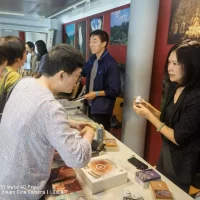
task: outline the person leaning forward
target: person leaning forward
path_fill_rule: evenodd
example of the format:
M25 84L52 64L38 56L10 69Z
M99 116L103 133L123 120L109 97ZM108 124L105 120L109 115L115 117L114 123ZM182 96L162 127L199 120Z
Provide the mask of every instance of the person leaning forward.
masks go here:
M0 199L15 200L29 199L34 200L40 199L43 195L46 183L50 175L51 166L55 150L56 149L68 167L83 168L89 161L91 157L91 143L94 136L94 129L88 126L72 126L78 128L82 137L76 138L67 117L66 112L62 105L55 99L55 95L60 92L70 93L77 81L80 75L84 61L80 52L71 46L64 44L54 46L46 57L44 71L43 75L37 79L31 77L20 80L14 88L6 104L3 114L0 129L0 167L1 171L0 176L0 186L6 186L11 185L17 187L13 188L14 194L10 194L0 193ZM20 193L16 194L18 187L20 187ZM29 189L28 186L34 186Z

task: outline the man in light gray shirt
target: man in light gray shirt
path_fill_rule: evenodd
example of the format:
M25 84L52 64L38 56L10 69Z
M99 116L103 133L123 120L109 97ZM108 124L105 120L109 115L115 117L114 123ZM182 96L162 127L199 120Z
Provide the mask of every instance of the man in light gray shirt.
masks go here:
M25 43L27 44L25 45L27 53L30 53L31 54L30 65L30 69L32 73L34 73L36 69L37 63L37 55L35 51L35 47L34 43L33 43L29 41Z
M84 60L79 51L70 46L65 44L54 46L46 57L45 64L45 69L43 74L39 79L31 78L26 78L18 82L12 92L6 104L3 114L0 126L0 200L33 200L40 199L45 193L45 186L50 174L51 166L55 149L57 150L62 158L69 167L83 167L89 162L91 155L91 143L94 136L94 131L90 126L85 126L80 132L83 137L76 138L71 128L66 116L66 112L61 104L53 96L60 92L70 93L72 90L81 72Z

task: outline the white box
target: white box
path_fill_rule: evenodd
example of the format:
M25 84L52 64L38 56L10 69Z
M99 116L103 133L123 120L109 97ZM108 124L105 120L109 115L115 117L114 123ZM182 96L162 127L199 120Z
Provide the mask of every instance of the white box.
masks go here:
M92 194L94 194L117 186L123 184L127 182L127 171L125 170L121 167L116 164L113 160L113 158L107 155L101 155L103 156L93 157L85 168L77 169L75 170L77 173L81 178L85 184L90 190Z

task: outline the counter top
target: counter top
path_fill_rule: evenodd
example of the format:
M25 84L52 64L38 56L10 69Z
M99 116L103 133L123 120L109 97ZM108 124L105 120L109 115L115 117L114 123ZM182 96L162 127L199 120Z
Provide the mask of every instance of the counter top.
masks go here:
M91 193L87 187L85 186L80 177L76 177L79 181L88 200L122 200L124 192L127 188L131 190L135 193L142 195L144 200L153 200L152 196L149 189L142 189L135 181L135 173L139 170L137 169L127 161L127 159L133 156L140 160L146 164L147 164L149 168L153 168L155 171L161 175L161 180L166 182L169 189L172 194L174 200L192 200L193 198L191 197L183 191L163 175L160 173L148 163L130 149L125 145L108 132L106 132L106 137L109 138L115 138L117 143L117 147L112 147L106 148L106 151L101 152L100 155L106 154L112 157L116 163L117 163L123 167L128 173L128 181L127 183L99 193L94 195L91 195ZM77 119L84 120L89 120L88 117L83 114L79 113L80 111L76 114L78 114L77 118L74 116L72 117ZM46 196L45 200L55 200L55 196Z

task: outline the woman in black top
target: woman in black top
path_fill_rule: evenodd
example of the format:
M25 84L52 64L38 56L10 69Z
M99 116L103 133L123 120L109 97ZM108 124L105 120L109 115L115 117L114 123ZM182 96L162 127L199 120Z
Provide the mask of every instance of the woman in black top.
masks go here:
M179 44L174 46L169 53L167 59L167 63L165 69L165 80L168 86L167 94L164 102L165 102L161 112L148 103L143 100L140 104L133 103L133 110L139 115L149 120L157 129L162 135L163 142L159 160L157 165L157 169L182 189L188 193L190 185L200 171L200 43L188 40L182 42Z

